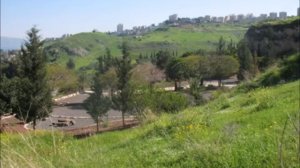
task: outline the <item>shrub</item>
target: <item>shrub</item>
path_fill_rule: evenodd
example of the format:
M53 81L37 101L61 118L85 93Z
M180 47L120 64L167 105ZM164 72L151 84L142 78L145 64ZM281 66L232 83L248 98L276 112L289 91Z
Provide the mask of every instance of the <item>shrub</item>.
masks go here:
M275 85L279 83L281 79L280 72L278 68L277 68L273 70L269 72L268 72L261 77L258 81L261 86L270 86Z
M72 93L78 91L78 85L75 83L70 83L66 84L60 87L58 92L61 93L65 94Z
M288 58L288 59L283 62L282 66L283 66L280 73L281 77L285 80L292 80L299 79L300 77L300 54L296 54L298 55L293 55Z
M255 89L259 87L259 84L256 82L246 82L238 86L237 91L243 93L245 93Z
M300 78L300 72L299 74L300 66L300 54L296 54L289 57L281 63L278 67L272 68L267 72L260 77L257 81L260 86L270 86L278 84L283 80L287 80L287 81L291 80L295 80Z
M144 119L149 112L160 113L164 112L171 113L177 112L182 110L186 108L190 104L189 99L187 96L182 93L176 92L169 92L153 88L145 87L140 87L141 91L135 94L134 98L133 99L133 109L136 114L141 118Z
M176 112L182 110L188 106L188 101L186 97L180 93L176 92L166 92L168 93L163 92L161 93L157 93L153 100L155 108L154 106L155 111L159 112L163 111L164 112L171 112L169 113Z

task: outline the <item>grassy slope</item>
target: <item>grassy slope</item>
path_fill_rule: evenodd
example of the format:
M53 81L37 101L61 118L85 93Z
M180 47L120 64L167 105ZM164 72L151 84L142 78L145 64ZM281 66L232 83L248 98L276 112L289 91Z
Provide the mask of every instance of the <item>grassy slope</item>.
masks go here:
M112 55L118 55L120 54L120 50L118 48L119 43L120 45L121 38L116 36L110 36L106 34L102 33L80 33L63 39L62 40L52 41L46 44L46 46L54 46L51 48L59 48L63 46L65 47L72 48L78 48L80 47L88 50L89 54L85 56L80 57L80 56L75 57L75 61L76 67L77 68L88 65L92 62L95 62L97 57L101 54L105 54L105 48L110 45L109 49L110 48ZM60 58L58 62L63 65L68 61L69 57L66 53L62 52L61 54L60 52Z
M171 27L166 31L156 31L152 33L146 35L139 39L132 40L132 44L135 48L134 52L139 53L146 53L145 52L149 54L154 51L158 51L160 49L167 49L171 51L178 51L178 54L182 54L183 52L197 50L197 49L210 50L214 50L216 44L222 35L228 41L231 39L236 42L242 38L246 30L246 28L240 26L234 25L224 25L216 26L216 24L207 24L202 26L185 26L178 28Z
M138 56L140 53L150 56L151 53L159 50L163 50L167 49L171 51L177 51L179 55L185 52L201 49L208 50L214 50L217 42L222 35L228 41L231 39L236 42L242 38L247 29L246 27L238 25L221 24L220 26L213 24L206 24L202 26L186 26L178 28L172 27L165 31L158 31L152 32L140 38L136 38L132 36L126 36L125 39L128 40L132 49L131 52L134 57ZM104 54L106 46L112 50L112 55L117 56L121 54L118 48L123 38L113 35L109 35L102 33L80 33L67 38L46 44L46 46L53 45L51 46L57 47L66 46L70 48L76 48L81 47L88 50L89 54L83 57L77 57L75 59L77 67L85 66L94 61L97 56ZM65 64L69 57L65 54L61 53L62 57L58 60L61 64Z
M280 144L282 144L282 164L291 167L296 167L298 163L297 157L298 135L293 125L297 125L297 115L299 115L299 81L294 82L269 88L262 88L246 93L230 92L222 95L215 100L204 106L190 108L177 114L164 114L152 122L130 130L105 133L85 139L77 140L57 134L53 136L48 133L39 133L21 136L15 135L1 135L1 143L2 149L1 154L3 167L10 165L16 165L16 167L52 167L136 167L280 167L279 155ZM287 125L283 136L281 136L286 121Z

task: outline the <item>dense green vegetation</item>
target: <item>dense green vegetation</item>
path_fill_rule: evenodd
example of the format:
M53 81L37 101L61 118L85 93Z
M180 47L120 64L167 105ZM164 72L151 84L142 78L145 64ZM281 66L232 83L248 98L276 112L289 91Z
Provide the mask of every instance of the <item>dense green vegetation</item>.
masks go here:
M283 23L274 21L251 27L244 38L240 40L245 29L238 25L205 24L198 26L169 27L152 32L143 36L128 36L120 37L96 32L79 34L48 42L44 48L51 63L47 66L48 76L43 75L43 79L48 78L53 90L58 88L63 93L84 88L85 71L81 67L95 72L91 88L94 92L86 102L88 111L97 122L111 107L122 112L124 126L124 113L135 114L141 123L138 127L128 130L105 133L84 139L78 140L58 132L31 132L25 135L1 134L1 167L192 167L297 167L299 163L299 99L299 69L300 53L295 53L299 38L295 28L295 21L289 20ZM239 70L239 78L245 80L242 84L231 90L220 87L221 80L236 74ZM202 95L209 90L203 86L203 79L218 79L220 88L208 91L212 94L212 101L204 100ZM153 84L166 78L175 82L175 92L165 90ZM21 84L5 78L5 82L1 81L0 86L9 88L5 92L13 92ZM189 81L190 89L177 91L177 84L184 80ZM13 67L9 63L4 74L8 77ZM74 68L82 72L77 78ZM103 95L103 91L108 91L110 98ZM1 100L6 100L1 92ZM6 108L7 103L0 102ZM135 63L131 58L137 58ZM202 105L193 107L190 105ZM22 98L22 95L15 98Z
M202 24L204 25L196 26L170 27L165 30L158 30L147 34L143 36L125 36L123 37L96 32L92 33L83 33L77 34L61 39L50 41L45 45L45 50L50 60L59 62L61 64L65 65L69 58L70 57L74 57L75 64L77 69L83 66L87 66L96 62L97 57L105 54L105 50L108 46L113 56L120 56L121 52L120 47L122 42L122 38L129 42L130 49L133 57L137 57L140 55L149 57L160 50L169 50L174 55L180 56L182 54L188 51L194 51L199 49L211 51L215 50L218 40L222 35L226 41L232 40L237 43L243 36L247 29L247 28L242 25L220 24Z
M13 69L17 72L9 79L6 78L9 77L4 74L2 78L2 71L0 71L0 115L10 112L12 112L24 121L28 122L32 122L33 128L34 130L36 125L37 120L44 118L48 116L52 109L51 98L51 91L49 85L47 84L48 80L46 74L47 74L46 65L46 57L43 53L43 42L39 35L39 31L36 27L32 27L27 33L28 39L22 47L19 55L16 60L18 64L17 68Z
M296 21L300 18L299 16L293 16L295 17L290 17L286 19L275 19L265 20L260 22L253 26L257 27L260 27L268 25L272 26L273 25L284 25L289 24Z
M24 135L1 134L1 163L3 167L79 167L277 167L281 165L291 167L298 167L298 142L297 121L299 113L299 80L291 83L280 85L269 88L260 88L247 92L240 92L236 90L222 94L213 101L203 106L191 108L175 114L163 114L150 121L146 121L138 127L130 130L106 133L80 140L76 140L68 136L57 133L35 132Z

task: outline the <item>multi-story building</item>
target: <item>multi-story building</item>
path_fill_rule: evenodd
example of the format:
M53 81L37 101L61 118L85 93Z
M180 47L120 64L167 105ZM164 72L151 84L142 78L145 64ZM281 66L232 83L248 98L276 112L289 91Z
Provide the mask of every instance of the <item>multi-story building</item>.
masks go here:
M238 16L237 14L237 21L240 22L244 20L245 18L243 14L239 14Z
M224 20L225 24L227 22L229 22L230 18L229 16L225 16Z
M119 34L123 33L123 24L118 24L117 27L117 33Z
M264 20L268 18L268 15L266 14L260 14L259 18L260 20Z
M286 19L287 17L287 12L280 12L279 14L279 18L282 19Z
M229 22L235 22L237 19L236 15L233 14L229 16Z
M224 17L218 17L217 20L218 23L223 23L224 21Z
M204 18L206 22L210 22L211 20L211 16L209 15L205 15L205 17Z
M169 16L169 21L172 22L176 22L178 18L177 19L177 14L174 14Z
M277 17L277 13L276 12L272 12L269 14L269 18L272 19L276 19Z
M213 17L211 18L211 22L212 22L216 23L217 21L217 17Z

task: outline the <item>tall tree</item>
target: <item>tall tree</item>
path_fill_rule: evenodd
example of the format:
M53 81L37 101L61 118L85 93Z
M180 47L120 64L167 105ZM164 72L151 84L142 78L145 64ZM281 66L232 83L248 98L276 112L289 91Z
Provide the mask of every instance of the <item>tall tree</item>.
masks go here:
M217 46L217 50L216 50L218 55L223 55L225 52L225 47L226 43L222 35L219 39Z
M111 53L109 48L106 48L106 54L103 56L98 57L98 67L97 71L102 74L103 74L107 71L110 70L108 69L114 65L113 57L112 59Z
M227 46L226 53L227 55L234 56L236 55L237 49L236 45L233 41L232 39L231 39Z
M171 55L168 51L160 51L154 56L156 57L155 62L155 63L157 66L157 67L161 69L165 69L172 56Z
M240 65L239 71L239 75L238 75L240 79L247 79L251 78L255 75L256 71L254 60L252 55L247 45L247 43L245 39L244 39L240 41L238 45L237 53Z
M173 58L168 64L166 68L166 74L167 78L173 80L174 82L174 87L176 92L178 89L178 84L179 82L179 86L182 80L187 78L189 72L188 71L186 68L185 64L181 61L183 60L179 58Z
M27 33L28 37L28 40L21 49L21 53L18 58L19 63L19 67L18 71L20 79L18 85L19 86L17 95L17 99L18 109L19 115L28 121L33 121L33 129L35 129L36 123L37 120L46 117L51 111L51 95L49 87L47 84L46 71L46 57L43 53L43 42L38 34L39 30L34 27Z
M129 112L131 108L131 102L133 93L133 89L130 84L131 72L130 72L132 68L128 45L125 41L122 44L122 55L123 53L122 59L117 59L116 62L116 71L118 79L118 83L117 85L118 91L116 95L114 95L113 99L116 109L120 110L122 113L123 128L125 125L125 113Z
M100 72L97 72L93 79L93 83L91 87L91 89L93 92L88 98L85 102L85 107L87 108L88 112L96 122L97 124L97 133L99 130L99 123L102 117L107 113L110 108L111 101L110 100L108 97L104 97L103 92L103 85Z

